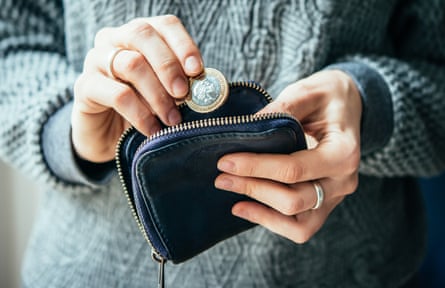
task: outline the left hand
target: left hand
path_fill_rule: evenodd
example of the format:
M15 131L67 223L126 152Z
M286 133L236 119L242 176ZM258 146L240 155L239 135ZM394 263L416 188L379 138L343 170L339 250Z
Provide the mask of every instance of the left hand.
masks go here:
M360 159L360 125L362 109L361 97L353 81L346 73L334 69L316 73L285 88L277 99L258 113L286 112L299 119L308 138L309 149L286 155L246 153L236 153L223 156L218 163L218 168L222 173L215 179L215 186L220 189L246 195L258 201L244 201L233 205L232 214L261 225L276 233L288 238L297 243L303 243L309 240L322 226L333 209L349 194L355 191L358 185L358 171ZM317 181L324 190L324 203L317 209L312 209L318 200L312 181Z

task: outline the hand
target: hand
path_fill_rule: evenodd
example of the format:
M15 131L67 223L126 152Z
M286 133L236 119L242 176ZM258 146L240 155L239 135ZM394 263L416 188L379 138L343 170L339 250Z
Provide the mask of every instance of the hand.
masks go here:
M94 46L86 56L83 72L75 83L74 92L74 105L71 119L73 147L81 158L98 163L114 159L115 145L123 131L131 125L147 136L152 134L160 129L159 118L165 125L176 125L182 120L174 100L184 98L188 92L188 77L200 74L203 69L202 58L196 45L176 16L167 15L158 17L137 19L116 28L104 28L97 33Z
M287 155L257 154L251 153L237 153L224 156L218 161L218 169L223 172L215 181L215 187L248 196L259 201L240 202L234 205L231 213L252 222L257 223L276 233L288 238L297 243L306 242L319 230L333 209L349 194L355 191L358 184L358 170L360 158L360 124L362 107L360 94L351 78L341 71L330 70L320 72L287 87L274 102L265 107L260 113L273 112L287 112L300 120L310 144L310 149ZM326 196L323 204L317 209L311 209L316 205L317 197L312 181L316 180L322 187Z

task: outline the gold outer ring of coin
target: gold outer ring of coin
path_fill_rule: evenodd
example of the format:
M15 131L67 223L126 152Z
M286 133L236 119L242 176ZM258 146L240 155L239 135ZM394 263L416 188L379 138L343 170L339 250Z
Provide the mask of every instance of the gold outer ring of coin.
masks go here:
M223 74L219 70L212 68L205 68L203 73L196 77L190 78L189 83L189 94L185 100L185 101L189 108L199 113L207 113L213 111L217 109L224 104L228 97L229 86L227 81ZM193 101L193 84L198 81L202 81L209 77L213 77L217 79L220 87L220 93L212 103L208 105L200 105Z

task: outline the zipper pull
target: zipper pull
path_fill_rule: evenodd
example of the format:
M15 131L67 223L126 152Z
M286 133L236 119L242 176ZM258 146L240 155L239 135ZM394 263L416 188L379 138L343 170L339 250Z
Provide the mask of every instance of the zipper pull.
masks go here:
M163 258L159 263L159 269L158 284L158 288L163 288L165 287L164 274L165 261Z
M158 288L164 288L165 286L165 281L164 276L165 272L164 271L166 260L157 253L156 251L152 250L152 259L157 262L158 262L159 266L158 271Z

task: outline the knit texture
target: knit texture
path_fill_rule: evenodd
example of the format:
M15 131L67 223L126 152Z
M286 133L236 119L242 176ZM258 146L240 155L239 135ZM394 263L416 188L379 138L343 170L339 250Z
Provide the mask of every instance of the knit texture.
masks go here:
M178 15L201 49L206 66L218 68L231 80L257 80L274 96L290 83L332 64L350 62L366 65L378 72L387 85L393 102L394 128L388 141L362 157L359 189L335 209L322 229L306 244L298 245L258 227L226 241L183 264L166 266L167 287L396 287L406 281L419 266L425 246L423 209L420 195L409 176L432 175L444 169L445 155L445 38L443 34L445 1L396 1L392 0L350 1L319 0L297 1L189 1L89 0L67 1L45 0L21 1L3 0L0 14L0 157L47 187L24 265L23 282L25 287L154 287L157 280L157 265L150 260L150 250L137 229L116 176L108 185L99 185L76 173L71 177L48 162L43 153L42 142L59 140L42 138L45 125L56 115L66 121L62 124L69 129L69 113L63 112L72 99L73 85L82 68L84 57L93 44L96 32L103 27L121 25L136 17L167 14ZM53 150L58 156L72 155L70 145L66 144ZM68 166L76 166L73 157L59 157ZM61 143L70 143L65 137Z

